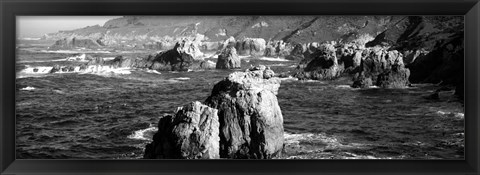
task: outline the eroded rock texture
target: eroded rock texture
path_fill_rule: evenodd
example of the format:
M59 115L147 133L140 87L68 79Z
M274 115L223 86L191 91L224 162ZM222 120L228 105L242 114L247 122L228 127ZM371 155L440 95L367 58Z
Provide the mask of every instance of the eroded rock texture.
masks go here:
M280 84L280 79L272 77L274 73L268 68L262 66L243 72L236 72L231 74L226 78L215 85L213 89L210 97L206 100L206 104L217 109L220 123L220 157L225 158L241 158L268 159L280 155L283 144L283 117L276 97Z
M217 113L217 110L209 107L198 102L192 102L182 107L179 107L175 115L162 117L157 125L159 129L153 138L153 142L147 145L145 151L144 158L149 159L216 159L220 158L219 151L219 125Z
M388 88L401 88L405 87L409 85L408 79L410 75L410 71L406 68L403 62L403 55L396 50L392 51L387 51L385 48L376 47L366 50L367 54L362 59L360 64L359 71L354 79L353 87L368 87L374 85L381 87Z

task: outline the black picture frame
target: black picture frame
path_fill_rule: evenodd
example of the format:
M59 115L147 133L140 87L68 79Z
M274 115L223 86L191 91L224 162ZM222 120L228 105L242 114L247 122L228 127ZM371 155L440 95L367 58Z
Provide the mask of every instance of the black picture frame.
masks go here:
M0 24L1 28L0 67L0 175L27 174L207 174L465 174L470 175L479 174L480 170L479 101L479 62L480 4L478 0L322 0L232 0L227 2L219 0L208 0L200 2L193 0L164 0L160 1L146 0L83 0L0 0ZM16 30L15 19L16 15L106 15L110 16L129 15L465 15L465 152L465 160L15 160L15 54Z

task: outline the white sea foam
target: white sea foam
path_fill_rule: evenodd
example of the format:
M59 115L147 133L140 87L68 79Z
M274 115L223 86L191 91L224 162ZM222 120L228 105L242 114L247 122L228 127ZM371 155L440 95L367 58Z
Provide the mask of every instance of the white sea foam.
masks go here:
M146 70L146 72L151 73L158 74L162 74L156 70Z
M299 79L291 76L288 77L280 78L278 78L282 81L296 81Z
M80 55L79 55L68 57L65 59L68 61L89 61L84 59L86 59L86 54L82 54Z
M22 90L27 91L31 91L35 89L34 87L28 86L24 88L19 89Z
M188 80L191 78L187 77L177 77L179 78L174 78L172 79L179 80Z
M258 59L266 61L279 61L283 62L292 61L290 60L284 59L282 58L268 57L262 57L258 58Z
M156 127L149 127L149 128L138 130L133 132L131 135L130 135L126 137L130 139L141 140L146 140L151 141L153 136L156 131L157 133L158 128Z
M107 76L114 74L121 74L119 75L131 74L131 69L129 68L113 68L110 66L95 65L91 65L82 70L81 71L79 66L75 67L73 71L62 71L61 69L54 73L57 74L77 73L84 74L94 74L98 75ZM27 68L22 70L21 71L17 73L17 78L34 77L38 77L45 76L49 74L53 68L54 67L47 67L43 66L35 67L31 67L27 66Z
M349 85L339 85L337 86L336 87L336 88L341 89L351 89L353 88Z

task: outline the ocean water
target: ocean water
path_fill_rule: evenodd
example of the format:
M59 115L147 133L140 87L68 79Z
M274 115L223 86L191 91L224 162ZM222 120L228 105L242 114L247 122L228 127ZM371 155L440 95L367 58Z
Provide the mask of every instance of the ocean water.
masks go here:
M203 101L210 95L213 85L234 71L242 71L253 65L263 64L269 66L277 73L293 70L296 63L288 60L272 58L244 58L241 69L233 70L213 70L182 72L162 72L135 69L121 70L108 70L67 73L47 73L54 64L75 65L80 62L64 60L71 55L70 52L46 52L41 49L30 48L17 54L16 105L16 156L20 159L137 159L142 157L145 145L151 142L159 118L192 101ZM464 112L462 103L452 95L453 91L441 92L439 101L424 99L439 87L432 84L416 84L406 89L384 89L373 87L366 89L352 89L350 77L331 81L300 81L293 78L283 78L277 97L284 117L285 145L281 159L464 159ZM108 58L120 53L102 51L94 54ZM35 67L40 71L34 72Z

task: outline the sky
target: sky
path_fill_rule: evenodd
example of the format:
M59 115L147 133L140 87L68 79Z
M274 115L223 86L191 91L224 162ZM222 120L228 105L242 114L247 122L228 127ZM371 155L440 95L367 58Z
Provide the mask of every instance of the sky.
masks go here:
M29 37L34 38L43 36L44 34L57 32L61 30L69 30L81 28L88 26L101 25L101 26L110 19L118 18L121 16L17 16L16 20L17 22L17 37L22 38Z

